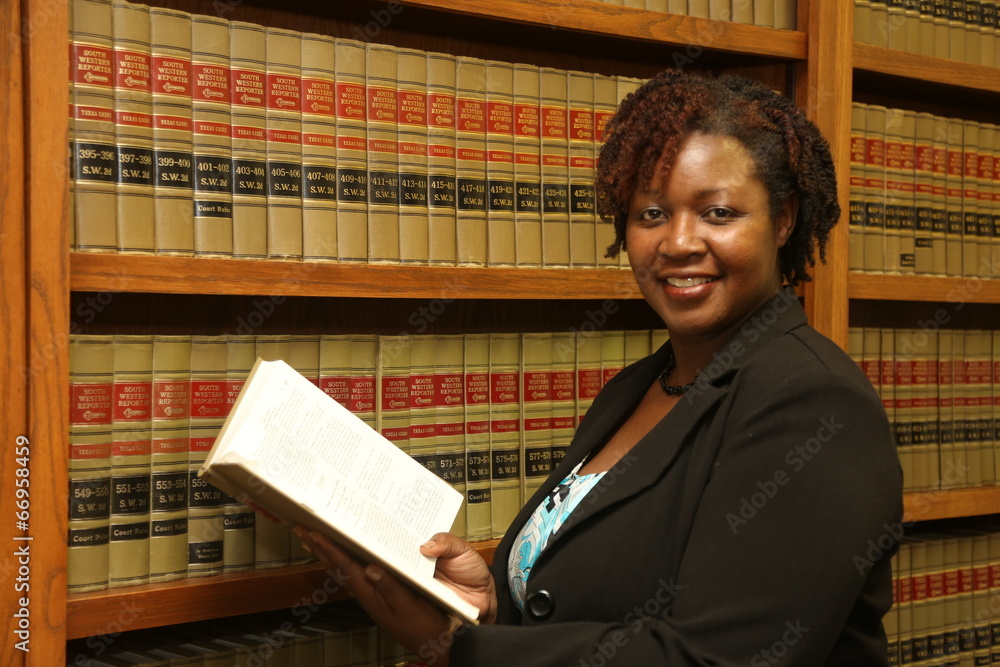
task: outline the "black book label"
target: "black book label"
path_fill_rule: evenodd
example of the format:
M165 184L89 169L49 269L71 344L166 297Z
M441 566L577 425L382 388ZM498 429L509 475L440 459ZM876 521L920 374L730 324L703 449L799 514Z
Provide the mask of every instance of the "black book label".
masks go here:
M117 154L116 148L112 145L93 143L76 143L73 151L76 181L90 181L114 183L116 179Z
M197 472L192 470L189 474L188 489L189 487L189 498L188 503L190 507L217 507L222 505L224 501L224 496L223 492L209 483L204 479L197 476Z
M297 198L301 196L301 186L302 170L301 165L295 163L277 162L269 162L267 166L267 181L268 195L272 197L280 197Z
M467 491L467 504L472 505L490 502L491 498L491 489L487 488L483 489L475 489Z
M401 206L424 207L428 206L428 178L426 174L408 173L401 173L399 176L399 202Z
M68 543L69 547L74 547L95 546L108 544L109 540L109 528L105 526L96 528L82 529L72 529L68 531Z
M551 450L552 454L552 468L554 469L565 457L569 449L569 445L554 445Z
M150 186L154 185L153 166L154 152L150 149L128 146L119 146L117 150L117 165L118 169L117 178L118 183L127 185Z
M369 175L368 187L369 191L369 203L377 205L398 205L399 201L399 175L395 172L371 171Z
M863 226L865 223L865 206L863 200L851 200L849 206L850 220L850 224L856 226Z
M181 535L187 533L187 517L183 518L151 521L151 529L150 531L151 537L168 537Z
M596 198L594 186L579 185L574 184L570 190L571 213L576 214L595 214L595 200Z
M487 188L485 179L460 178L457 179L457 209L463 211L487 211L486 194Z
M541 212L541 187L539 183L535 182L522 182L518 181L516 184L516 211L520 213L534 213L536 214Z
M233 159L233 177L232 182L234 195L243 196L266 196L266 164L262 161Z
M115 524L110 527L110 537L112 542L128 541L146 539L149 537L149 523L146 521L139 523Z
M138 475L115 477L112 484L112 514L144 514L149 512L150 504L150 477L148 473L143 475Z
M232 207L230 203L210 200L194 200L194 215L201 218L205 217L222 218L232 219Z
M222 550L223 546L221 541L214 542L188 543L188 564L205 564L220 563L222 560Z
M466 456L464 452L459 453L443 455L439 457L439 476L446 481L454 485L466 483Z
M488 451L478 452L469 451L467 457L467 478L469 482L481 482L490 480L490 456Z
M457 199L456 195L457 189L457 184L455 176L447 175L432 175L429 179L428 185L429 191L429 196L428 205L432 208L444 208L455 209Z
M95 519L108 517L110 512L110 505L109 501L111 482L109 478L98 478L94 479L70 480L69 519Z
M184 189L192 189L193 181L193 165L190 153L171 151L156 151L155 158L156 186Z
M490 211L501 212L513 212L515 209L515 190L513 182L505 180L490 180L488 185L489 191L489 202L488 207Z
M520 476L520 453L516 450L511 450L505 451L501 450L492 452L492 480L499 480L518 479Z
M337 167L337 201L348 203L367 203L368 199L368 176L366 170Z
M166 511L179 510L185 508L188 500L188 471L155 473L151 477L153 487L151 501L151 511Z
M569 207L569 188L568 184L548 183L542 187L542 207L543 213L555 214L556 213L568 213Z
M336 168L327 166L305 165L303 169L303 197L307 200L316 200L335 201L337 193L337 181Z
M231 192L231 175L232 161L228 158L218 156L203 155L195 157L196 172L195 188L196 192Z
M255 512L242 512L233 514L224 514L224 530L234 530L252 528L255 524Z
M884 227L885 221L885 209L882 203L876 202L867 202L865 206L866 215L865 220L866 226L874 228L880 228Z

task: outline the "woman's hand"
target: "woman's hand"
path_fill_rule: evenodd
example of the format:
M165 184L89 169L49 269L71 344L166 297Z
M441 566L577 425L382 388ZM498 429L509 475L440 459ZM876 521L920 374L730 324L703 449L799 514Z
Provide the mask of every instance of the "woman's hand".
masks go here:
M420 548L424 555L437 558L434 576L456 591L458 595L479 609L479 622L485 624L491 624L496 621L497 603L494 581L486 562L468 542L449 533L438 533Z

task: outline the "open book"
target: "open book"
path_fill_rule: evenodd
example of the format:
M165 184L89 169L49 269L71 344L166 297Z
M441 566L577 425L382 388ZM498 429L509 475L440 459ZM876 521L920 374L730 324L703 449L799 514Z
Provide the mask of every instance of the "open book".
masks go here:
M435 559L421 555L418 547L436 533L449 531L464 499L462 494L407 455L283 361L265 361L258 359L198 475L237 499L254 506L288 524L319 530L362 560L382 566L451 613L468 622L476 622L479 611L434 577Z

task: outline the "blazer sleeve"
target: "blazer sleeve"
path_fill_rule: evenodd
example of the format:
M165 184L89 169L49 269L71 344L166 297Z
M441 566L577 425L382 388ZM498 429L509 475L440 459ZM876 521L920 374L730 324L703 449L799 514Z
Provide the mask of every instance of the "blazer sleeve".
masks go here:
M902 524L901 474L886 416L872 388L842 362L833 370L814 357L803 364L773 358L754 361L734 377L726 412L716 414L709 429L721 429L713 472L703 489L665 613L650 618L640 613L619 623L576 622L534 626L489 626L465 628L452 648L452 665L695 665L734 666L793 665L814 667L825 663L840 640L858 652L841 664L884 664L881 619L891 604L889 559ZM619 548L642 549L641 527L636 527L634 540Z

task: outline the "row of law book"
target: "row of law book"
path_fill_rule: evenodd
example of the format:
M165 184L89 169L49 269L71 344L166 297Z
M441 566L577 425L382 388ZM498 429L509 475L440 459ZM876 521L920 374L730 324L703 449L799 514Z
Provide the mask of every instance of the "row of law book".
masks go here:
M666 340L665 330L434 335L75 335L70 342L70 381L68 589L79 592L306 563L312 559L291 532L196 476L257 358L283 360L393 443L466 495L452 532L474 541L500 537L524 502L563 457L580 419L604 384L628 364L649 354Z
M1000 129L999 125L855 102L852 106L850 181L850 270L874 273L930 275L975 278L997 278L1000 274Z
M593 175L604 126L621 99L641 83L640 79L467 57L295 31L117 0L73 0L71 28L71 122L73 246L76 251L336 262L463 266L622 268L628 260L604 256L615 232L597 216Z
M855 563L862 574L894 540L899 539L899 549L893 558L894 601L883 621L888 635L889 665L1000 665L1000 612L996 609L1000 595L1000 525L994 520L977 520L955 527L954 522L941 527L925 523L900 538L902 526L887 524L885 533L872 543L867 553L856 556Z
M998 29L998 4L996 0L854 0L854 21L855 41L922 55L931 56L971 64L1000 68L1000 33Z
M427 664L407 651L349 603L315 603L311 601L287 610L242 615L196 623L90 637L70 641L67 645L67 667L415 667Z
M903 470L905 491L924 491L996 485L1000 466L1000 439L996 427L1000 420L1000 331L943 329L935 322L924 322L920 328L852 328L849 332L849 352L865 373L880 396L892 426Z
M644 9L653 11L723 21L727 21L788 30L796 30L796 0L599 0L608 4Z

